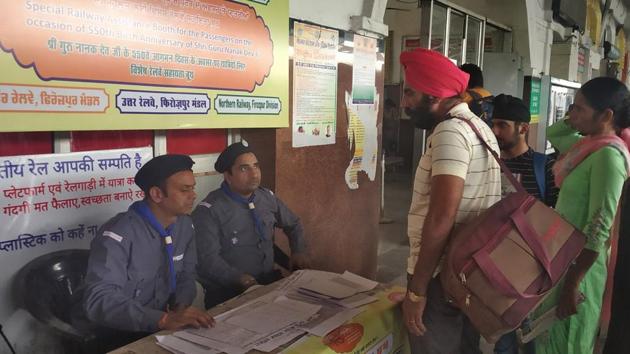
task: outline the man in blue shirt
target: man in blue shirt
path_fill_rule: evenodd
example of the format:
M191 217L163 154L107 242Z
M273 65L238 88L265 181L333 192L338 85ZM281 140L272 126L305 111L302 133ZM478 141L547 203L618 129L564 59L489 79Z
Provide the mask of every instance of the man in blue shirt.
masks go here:
M308 267L303 227L298 217L278 198L270 190L260 187L261 173L256 156L245 143L238 142L229 146L220 154L215 165L215 170L224 175L224 181L219 189L211 192L195 209L192 216L195 225L199 265L198 269L199 279L205 290L205 305L207 309L240 294L249 287L258 284L267 284L281 278L280 272L274 269L274 227L280 227L288 237L292 254L291 261L293 266L301 268Z
M79 292L83 295L81 306L73 312L73 323L78 327L94 332L100 340L98 351L106 351L161 329L175 329L186 326L205 327L213 324L213 319L204 311L190 306L196 295L195 277L196 255L193 225L189 215L196 197L194 189L195 181L192 171L193 160L187 155L164 155L153 158L142 167L135 176L135 181L145 194L145 200L133 203L127 211L115 216L103 225L92 242L85 281Z

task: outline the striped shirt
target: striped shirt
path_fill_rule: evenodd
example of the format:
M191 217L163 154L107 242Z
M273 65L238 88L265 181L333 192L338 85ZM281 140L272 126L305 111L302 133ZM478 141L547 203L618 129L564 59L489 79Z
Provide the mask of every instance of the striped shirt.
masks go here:
M540 200L550 207L554 207L557 199L559 190L555 185L552 167L555 162L552 156L548 156L545 166L545 196L542 198L536 178L534 168L534 152L531 148L526 152L511 159L503 159L506 165L528 193ZM502 186L503 193L516 191L515 189L503 175Z
M467 123L459 119L448 119L438 124L427 141L428 148L421 158L415 175L413 195L408 217L408 234L410 246L410 253L407 270L409 274L413 274L420 250L423 226L429 207L431 188L431 177L438 175L450 175L457 176L465 180L462 198L457 213L454 228L471 220L500 199L501 195L501 179L499 165L479 140L474 132ZM461 103L452 108L448 114L454 117L462 118L472 121L489 145L498 153L499 149L496 139L490 128L479 118L473 114L465 103ZM437 267L436 274L441 268L442 259Z

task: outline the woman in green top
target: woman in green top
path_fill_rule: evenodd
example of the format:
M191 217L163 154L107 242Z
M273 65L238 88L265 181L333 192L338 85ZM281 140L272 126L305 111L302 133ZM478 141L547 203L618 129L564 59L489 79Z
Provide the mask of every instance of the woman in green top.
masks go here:
M534 319L557 304L556 314L561 320L554 323L549 332L536 338L536 354L592 354L598 329L603 295L607 274L607 259L609 248L609 234L615 215L623 184L628 175L628 150L626 144L618 135L630 125L630 94L624 84L614 78L600 77L587 82L576 94L574 105L567 119L556 123L547 129L548 140L563 155L554 167L555 180L560 189L556 210L575 226L583 231L587 238L585 247L567 273L564 279L534 313ZM579 304L580 293L584 293L585 301Z

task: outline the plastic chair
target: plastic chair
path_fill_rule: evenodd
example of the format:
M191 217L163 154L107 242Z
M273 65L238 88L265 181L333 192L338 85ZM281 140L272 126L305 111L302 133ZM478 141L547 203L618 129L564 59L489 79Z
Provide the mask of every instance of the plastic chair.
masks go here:
M89 251L84 249L76 249L53 252L36 258L27 264L16 274L14 282L14 294L19 305L24 308L34 317L43 323L55 333L70 343L74 350L81 352L85 348L89 347L88 343L94 339L94 335L80 331L70 324L70 316L73 305L80 300L75 292L84 279L86 273Z

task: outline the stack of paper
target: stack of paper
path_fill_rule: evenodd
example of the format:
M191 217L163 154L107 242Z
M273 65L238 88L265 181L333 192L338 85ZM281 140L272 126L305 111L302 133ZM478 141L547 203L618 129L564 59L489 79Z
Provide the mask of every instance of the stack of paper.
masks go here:
M174 353L212 354L223 352L229 354L241 354L253 349L269 352L307 332L317 336L323 336L363 311L360 307L377 299L365 292L375 288L377 283L348 272L341 274L320 271L302 270L291 275L277 291L273 291L216 317L216 324L213 328L189 329L165 336L156 336L160 346Z

